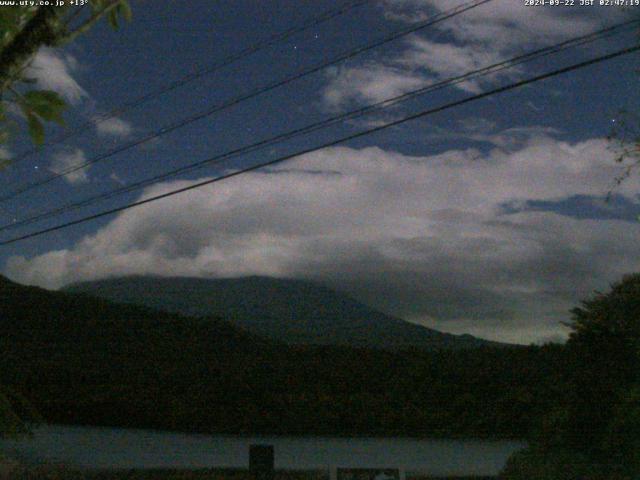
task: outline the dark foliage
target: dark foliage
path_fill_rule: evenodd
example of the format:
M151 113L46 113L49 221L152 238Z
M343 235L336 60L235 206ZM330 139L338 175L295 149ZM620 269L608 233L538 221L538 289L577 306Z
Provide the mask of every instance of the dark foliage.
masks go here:
M511 458L503 478L516 480L528 478L605 479L636 479L640 473L640 274L628 275L613 285L608 293L597 293L572 311L571 334L565 350L567 360L561 390L554 403L555 407L548 413L540 417L539 428L532 430L531 449Z

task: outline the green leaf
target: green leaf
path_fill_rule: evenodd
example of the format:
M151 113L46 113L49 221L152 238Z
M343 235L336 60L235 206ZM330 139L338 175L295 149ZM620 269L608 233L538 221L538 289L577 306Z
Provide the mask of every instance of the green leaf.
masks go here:
M41 146L44 142L44 127L42 123L36 115L31 112L26 113L29 131L29 133L32 139L37 146Z
M53 121L64 125L64 120L62 116L63 111L67 108L66 102L55 92L47 90L34 90L25 93L23 97L26 104L31 112L36 114L43 119L47 121Z
M24 23L32 14L30 8L20 7L14 7L0 8L0 44L4 45L9 42L20 29Z
M56 105L60 107L66 107L66 103L64 99L56 92L51 90L33 90L26 93L25 96L28 99L33 103L40 102L44 102Z
M132 17L132 13L131 8L128 2L124 0L121 0L113 9L109 11L107 17L110 24L114 29L119 29L119 23L120 17L126 21L131 21Z
M108 12L108 20L113 29L115 30L119 28L118 19L118 13L117 8L115 8Z
M130 22L132 19L132 11L128 1L124 0L121 0L117 7L116 8L118 12L118 13L125 21Z

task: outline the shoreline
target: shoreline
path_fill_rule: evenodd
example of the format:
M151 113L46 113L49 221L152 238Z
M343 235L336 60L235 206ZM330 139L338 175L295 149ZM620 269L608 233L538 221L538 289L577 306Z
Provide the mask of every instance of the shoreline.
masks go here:
M166 469L162 468L148 469L83 469L52 465L27 466L13 462L12 466L7 469L0 459L0 480L31 480L35 478L43 480L223 480L254 480L254 474L246 469L222 468ZM330 476L328 469L316 469L312 470L274 470L274 480L329 480ZM418 472L406 471L406 480L490 480L497 479L497 476L433 476Z
M34 425L28 427L33 430L44 427L81 428L123 430L131 432L151 432L155 434L168 434L198 436L209 436L239 438L275 438L279 439L290 438L299 439L303 438L320 439L390 439L423 441L434 440L466 441L473 442L477 441L488 442L512 442L527 443L525 438L489 435L483 436L467 436L460 434L448 434L444 432L435 432L427 434L412 434L392 432L382 433L352 433L348 432L336 433L296 432L289 433L277 432L248 432L210 431L179 429L172 430L159 428L140 426L134 426L58 423L42 423Z

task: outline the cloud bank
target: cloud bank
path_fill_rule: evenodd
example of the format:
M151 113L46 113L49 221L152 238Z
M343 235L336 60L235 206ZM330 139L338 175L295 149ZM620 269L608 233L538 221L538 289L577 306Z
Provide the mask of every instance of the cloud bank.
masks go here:
M602 197L618 172L602 138L573 143L559 141L543 129L531 129L525 134L497 133L495 138L514 137L506 148L452 150L429 156L414 157L376 148L332 148L287 163L286 168L256 172L121 213L107 225L69 249L48 252L35 258L11 257L4 272L19 282L55 287L74 281L102 278L113 275L146 274L224 277L257 274L320 280L384 311L443 330L523 343L554 338L564 332L558 321L569 319L567 311L586 295L640 266L639 223L617 218L577 217L565 214L562 209L528 209L531 199L551 205L576 195ZM629 202L637 202L638 179L632 179L617 192ZM143 198L190 184L182 180L149 187Z

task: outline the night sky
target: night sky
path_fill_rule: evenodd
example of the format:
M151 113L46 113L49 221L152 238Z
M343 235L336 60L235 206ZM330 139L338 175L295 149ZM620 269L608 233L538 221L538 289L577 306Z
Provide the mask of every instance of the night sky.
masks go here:
M256 274L317 280L388 313L445 331L523 343L563 339L570 309L595 289L603 290L623 274L640 270L640 171L615 188L621 167L614 161L619 145L606 140L620 126L637 126L628 112L640 112L638 52L460 106L258 171L63 230L1 247L2 273L19 282L57 288L70 282L131 274L227 277ZM28 71L41 88L55 89L70 102L66 129L50 126L47 141L85 125L80 133L18 161L0 176L3 192L11 192L202 111L326 61L464 2L444 0L375 0L101 122L95 118L339 5L334 1L316 0L133 2L133 21L114 32L105 22L63 50L42 49ZM0 203L0 221L3 226L56 207L124 186L140 180L549 45L639 16L640 7L529 7L519 0L494 0L472 10L234 106ZM379 113L339 123L322 130L37 223L0 232L0 240L52 226L243 167L302 150L415 113L638 43L638 27L615 36L413 99ZM18 132L7 153L15 156L31 148L27 135Z

